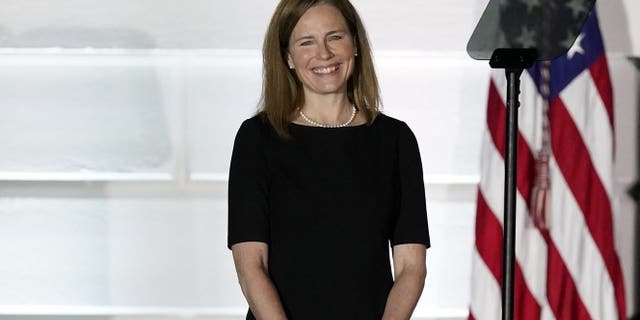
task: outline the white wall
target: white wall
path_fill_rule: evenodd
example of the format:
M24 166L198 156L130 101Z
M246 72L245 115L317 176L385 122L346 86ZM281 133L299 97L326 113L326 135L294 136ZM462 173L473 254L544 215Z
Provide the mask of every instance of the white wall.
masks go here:
M4 0L0 15L0 193L0 315L20 314L143 315L239 317L247 308L236 281L226 241L226 175L233 137L239 124L255 110L260 88L260 45L275 1L114 1L76 0L31 2ZM474 0L394 1L353 0L363 17L373 42L386 113L407 121L419 138L424 164L433 248L429 250L427 288L415 313L417 317L465 319L468 302L475 202L475 184L478 178L479 134L483 127L489 66L469 59L463 52L478 8ZM628 291L632 282L633 205L622 191L636 178L637 75L625 57L629 51L629 32L621 0L612 0L599 7L601 23L608 48L616 101L617 167L616 228Z

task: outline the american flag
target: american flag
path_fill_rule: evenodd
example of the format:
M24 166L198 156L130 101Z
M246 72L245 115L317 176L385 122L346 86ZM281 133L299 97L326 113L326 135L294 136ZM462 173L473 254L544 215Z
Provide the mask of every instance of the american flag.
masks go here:
M518 142L517 181L515 295L515 319L626 319L625 295L620 262L614 247L613 216L612 212L614 133L612 90L603 43L594 9L590 14L577 39L566 54L548 63L540 63L523 73ZM502 254L506 97L506 80L503 72L494 72L491 77L481 157L481 181L478 189L474 248L472 260L472 293L469 319L501 319ZM565 10L568 16L585 9L578 6L579 1L556 1L557 10ZM521 3L540 3L529 0ZM522 35L524 40L532 35Z

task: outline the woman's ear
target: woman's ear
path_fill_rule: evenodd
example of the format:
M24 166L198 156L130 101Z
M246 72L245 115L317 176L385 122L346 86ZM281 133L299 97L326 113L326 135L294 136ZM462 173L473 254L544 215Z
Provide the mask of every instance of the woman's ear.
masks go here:
M290 70L291 69L295 69L293 62L293 60L290 53L287 53L287 62Z
M354 56L358 56L358 44L357 37L354 37L354 49L355 47L354 52Z

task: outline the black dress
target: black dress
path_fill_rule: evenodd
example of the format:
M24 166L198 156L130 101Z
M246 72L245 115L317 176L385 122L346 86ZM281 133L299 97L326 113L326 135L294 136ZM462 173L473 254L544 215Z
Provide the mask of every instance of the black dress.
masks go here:
M269 247L269 274L276 288L289 320L381 319L393 281L389 257L389 244L418 243L430 246L421 161L415 136L404 122L380 114L372 124L340 128L324 128L290 124L291 140L280 139L265 117L258 115L243 122L236 136L230 168L229 187L228 247L240 242L251 241L266 242ZM255 319L249 310L247 319Z

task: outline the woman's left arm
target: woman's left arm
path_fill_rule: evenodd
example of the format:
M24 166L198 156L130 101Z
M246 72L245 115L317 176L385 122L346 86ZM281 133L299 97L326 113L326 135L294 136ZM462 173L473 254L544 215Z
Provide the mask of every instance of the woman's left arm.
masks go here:
M411 244L401 244L393 246L393 254L394 274L395 278L393 286L388 297L382 320L409 320L420 297L425 283L426 273L426 246L422 244Z

